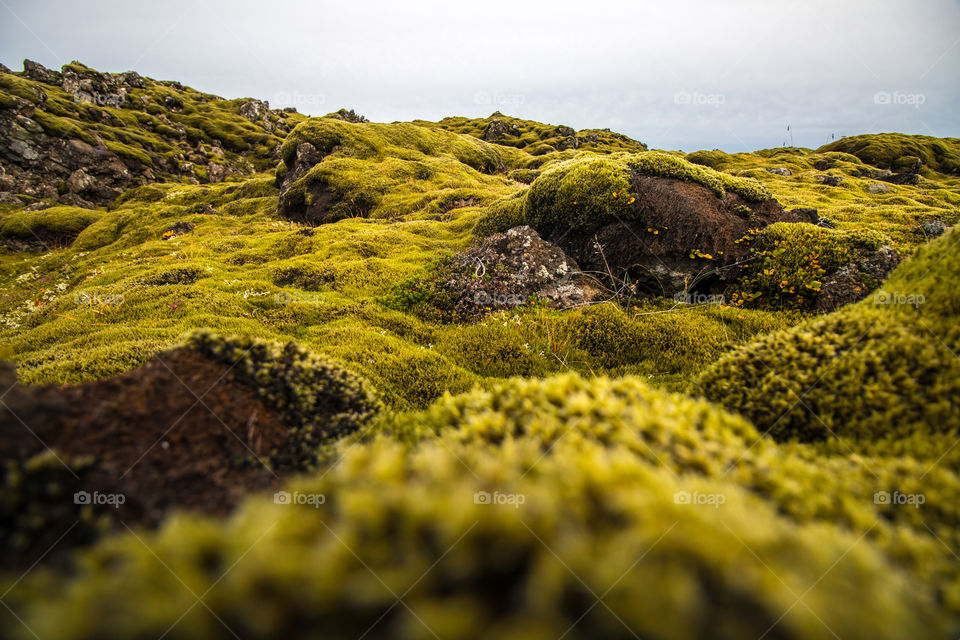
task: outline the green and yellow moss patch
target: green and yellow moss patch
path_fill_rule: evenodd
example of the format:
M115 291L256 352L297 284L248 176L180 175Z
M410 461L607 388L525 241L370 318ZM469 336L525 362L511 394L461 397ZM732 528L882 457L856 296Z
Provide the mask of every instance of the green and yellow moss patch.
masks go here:
M932 136L891 133L883 134L869 134L845 137L821 147L817 152L838 151L853 155L864 162L880 168L896 171L910 170L919 162L924 169L954 176L960 174L960 138L937 138Z
M742 240L751 244L751 253L743 275L731 290L731 302L771 309L791 309L810 310L814 308L825 277L845 265L853 263L891 243L890 239L878 232L868 229L835 230L804 223L775 223Z
M914 258L904 262L874 295L855 305L791 329L766 336L722 358L697 381L696 392L748 417L760 429L778 439L820 440L831 437L878 438L895 435L906 436L915 432L938 433L960 430L957 400L960 395L960 362L955 355L960 347L960 335L955 320L960 312L960 297L949 283L960 268L959 232L955 229L942 238L922 247Z

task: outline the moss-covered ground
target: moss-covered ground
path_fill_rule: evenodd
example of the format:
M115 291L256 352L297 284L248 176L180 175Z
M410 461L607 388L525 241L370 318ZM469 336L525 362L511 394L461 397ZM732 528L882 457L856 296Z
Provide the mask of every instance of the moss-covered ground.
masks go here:
M935 219L954 226L960 216L960 183L949 153L921 155L928 142L885 135L822 149L772 149L749 154L656 152L609 132L574 132L586 141L567 149L567 130L503 117L513 137L482 141L492 119L382 124L306 119L285 138L280 168L216 184L159 183L136 188L96 212L66 207L0 213L0 355L17 363L22 382L72 384L118 374L187 339L196 329L290 343L343 364L368 381L385 409L369 428L321 454L320 469L293 481L287 489L326 497L317 508L254 496L227 521L181 513L153 532L123 533L78 554L69 576L42 567L22 582L9 575L0 620L9 637L80 638L188 637L332 637L577 638L617 637L952 638L960 631L960 451L958 436L957 231L931 242L916 226ZM409 287L480 234L520 224L534 214L576 224L618 211L626 169L698 182L721 194L732 189L749 200L771 195L787 208L813 207L834 229L771 229L749 240L775 277L797 275L797 288L817 279L817 268L889 242L906 258L881 293L825 317L786 304L760 308L603 296L589 307L561 311L531 304L462 323L424 311L422 290ZM306 227L278 216L279 184L303 141L328 154L286 196L304 198L320 182L345 206L337 222ZM923 161L919 182L868 191L885 144ZM757 290L778 286L760 270L743 286ZM184 110L182 123L226 142L231 132L208 132ZM51 128L69 106L47 98ZM263 144L237 130L236 153ZM843 177L835 188L817 181L824 174ZM29 98L13 81L2 90ZM198 97L195 112L214 106ZM590 200L600 190L615 199Z

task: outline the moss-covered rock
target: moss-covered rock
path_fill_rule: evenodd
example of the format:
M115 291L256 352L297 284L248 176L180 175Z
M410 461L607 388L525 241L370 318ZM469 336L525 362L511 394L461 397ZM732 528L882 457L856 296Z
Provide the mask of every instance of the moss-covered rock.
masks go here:
M688 162L681 157L660 151L632 155L594 156L586 154L549 166L534 182L525 194L524 219L546 238L557 243L587 271L594 272L615 283L629 281L643 294L666 295L693 290L717 292L736 276L736 266L747 250L736 241L750 230L781 220L796 221L810 218L793 212L785 212L762 184L751 179L736 177ZM497 227L501 219L510 219L514 210L504 205L489 208L480 224L480 228Z
M275 456L279 466L304 469L313 466L320 445L332 439L342 437L364 427L382 408L369 384L336 362L310 352L291 342L285 345L249 338L225 338L200 330L185 342L186 347L231 368L228 378L241 380L253 385L266 403L278 411L290 429L287 447Z
M0 219L0 239L12 248L24 250L49 250L66 246L73 242L83 230L98 220L101 214L76 207L59 206L37 211L20 211L6 216Z

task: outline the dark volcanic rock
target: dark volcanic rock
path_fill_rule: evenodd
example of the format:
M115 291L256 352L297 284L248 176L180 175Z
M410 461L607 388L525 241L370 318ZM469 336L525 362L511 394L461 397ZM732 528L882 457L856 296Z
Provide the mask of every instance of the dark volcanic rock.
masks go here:
M918 185L920 181L920 176L915 173L899 173L895 174L885 180L888 182L900 185Z
M843 178L839 176L819 175L815 177L817 181L828 186L835 187L839 186L843 182Z
M357 113L352 109L341 108L337 111L328 114L324 117L329 117L356 124L368 122L367 118Z
M61 82L61 75L59 72L47 69L42 64L26 59L23 62L24 71L23 75L29 79L53 85L59 85ZM8 69L3 71L7 73L11 73Z
M843 306L861 300L878 287L898 265L901 259L896 250L891 247L883 247L858 262L845 265L824 280L817 300L816 309L822 312L831 312Z
M484 133L483 140L490 142L493 142L501 140L511 135L510 127L506 123L501 120L496 119L491 121Z
M791 176L793 175L792 171L788 168L778 167L773 167L771 168L766 168L766 171L770 173L775 175L786 176Z
M936 238L944 234L947 228L944 222L940 220L933 220L922 223L912 230L916 233L931 239Z
M533 298L548 301L559 308L569 308L588 302L594 291L587 278L582 275L576 262L568 257L559 247L542 239L533 228L523 225L485 238L472 247L453 257L449 277L443 286L459 300L458 305L467 317L478 315L488 308L500 308L518 306Z

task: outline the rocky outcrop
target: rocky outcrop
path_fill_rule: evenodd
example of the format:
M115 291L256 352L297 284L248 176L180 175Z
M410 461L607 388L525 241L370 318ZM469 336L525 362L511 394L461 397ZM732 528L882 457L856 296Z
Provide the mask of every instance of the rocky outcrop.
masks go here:
M212 96L202 96L203 101L221 100L226 111L235 110L235 121L249 120L266 134L276 136L273 146L263 145L262 134L223 135L224 141L208 132L232 131L209 116L209 122L193 120L178 121L188 102L196 99L197 93L186 90L178 83L153 81L134 72L102 73L74 61L57 72L27 59L16 83L17 90L0 88L0 203L17 205L40 201L91 208L110 202L128 188L163 180L185 180L189 182L220 182L232 175L252 173L259 161L261 170L276 163L279 144L290 128L283 119L291 115L269 109L269 104L255 99L237 104ZM136 136L125 135L130 122L117 109L139 111ZM251 148L272 150L264 156L262 150L250 153ZM12 73L4 67L0 73Z
M822 312L831 312L841 307L861 300L878 287L900 263L901 258L896 250L891 247L884 247L867 256L863 260L843 266L824 280L816 304L816 310Z
M326 117L329 117L356 124L369 122L367 118L357 113L352 109L341 108L337 111L329 113Z

